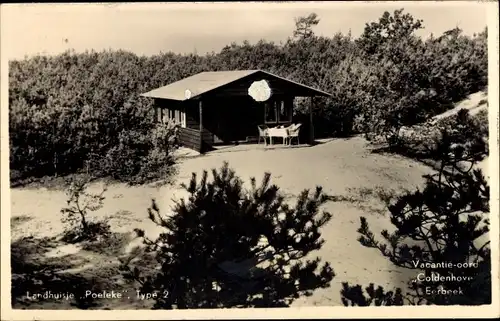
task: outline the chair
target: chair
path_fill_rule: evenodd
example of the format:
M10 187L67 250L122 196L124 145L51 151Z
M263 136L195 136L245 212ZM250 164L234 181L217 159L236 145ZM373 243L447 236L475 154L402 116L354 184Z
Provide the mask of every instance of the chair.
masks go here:
M263 137L265 144L266 145L267 145L267 141L266 138L269 137L268 132L269 128L265 125L258 125L259 136L258 140L258 144L260 144L261 137L262 139Z
M300 145L299 134L301 125L300 123L298 124L294 124L290 125L287 129L288 131L287 142L288 140L288 145L291 145L291 142L293 138L296 138L297 140L297 144Z

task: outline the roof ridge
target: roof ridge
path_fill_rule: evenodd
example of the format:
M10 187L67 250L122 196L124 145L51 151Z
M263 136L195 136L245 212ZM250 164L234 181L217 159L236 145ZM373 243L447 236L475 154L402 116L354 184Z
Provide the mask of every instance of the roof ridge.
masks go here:
M263 71L260 69L235 69L231 70L227 69L229 70L223 70L207 71L203 71L199 73L211 73L228 72L240 72L257 71Z

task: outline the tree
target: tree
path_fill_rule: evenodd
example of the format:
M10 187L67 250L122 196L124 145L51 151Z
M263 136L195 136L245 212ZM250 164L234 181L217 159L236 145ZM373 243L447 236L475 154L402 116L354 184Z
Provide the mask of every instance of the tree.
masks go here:
M354 286L345 283L342 292L344 305L403 305L404 299L411 304L468 305L491 304L491 277L490 242L486 237L489 230L489 187L480 170L474 168L487 152L487 143L477 123L473 122L464 109L456 117L454 126L442 133L442 137L435 150L441 161L439 171L435 174L427 177L427 183L423 190L403 195L389 207L392 224L396 227L396 232L390 233L386 230L381 233L386 243L376 240L368 225L366 218L361 217L360 235L359 242L365 246L376 248L393 263L399 266L416 270L416 275L409 283L410 292L403 296L401 288L387 293L380 286L376 291L372 283L366 290L369 297L365 297L360 285Z
M416 18L400 9L391 14L386 11L379 20L366 25L363 33L357 42L362 57L370 65L374 66L374 75L376 82L366 86L366 90L376 104L362 106L362 115L365 122L365 131L374 134L370 138L383 138L391 145L397 145L402 127L413 126L447 110L454 103L464 98L469 94L484 88L487 71L486 64L486 51L482 35L473 38L461 35L461 29L455 28L445 32L438 38L432 37L424 41L415 33L423 27L422 20Z
M410 14L403 14L403 8L392 13L385 12L379 20L366 25L363 33L357 41L361 56L366 60L368 64L374 66L373 76L375 81L367 89L376 104L363 106L362 116L365 121L365 132L373 134L375 138L382 137L390 142L398 135L401 127L417 123L428 115L422 115L423 107L430 104L427 99L429 86L422 78L426 75L424 68L427 64L423 54L424 49L423 42L414 33L423 27L422 20L416 19ZM369 135L367 138L372 139Z
M296 18L295 19L295 24L296 28L293 33L293 37L299 39L307 39L315 35L312 29L312 27L313 27L319 24L320 20L317 15L316 13L312 13L307 16L303 16Z
M149 210L149 218L167 231L153 241L144 236L144 231L137 230L139 236L144 237L147 251L153 251L160 266L160 273L152 267L153 273L131 266L133 256L124 262L123 268L128 276L138 281L141 285L140 291L147 293L158 293L155 308L169 309L180 308L267 307L286 306L301 295L310 295L315 288L327 287L335 274L327 261L322 266L319 258L305 259L324 244L319 229L331 219L331 213L319 213L319 208L327 200L320 187L311 195L307 189L301 193L294 208L285 203L278 187L270 184L270 174L265 175L261 185L257 187L255 179L251 179L251 190L244 190L242 182L226 164L219 170L212 170L213 181L209 182L206 170L198 183L195 173L188 185L183 185L189 195L187 203L182 199L175 204L172 215L167 218L162 216L155 202Z
M95 212L103 207L104 193L108 190L105 185L101 192L97 194L88 192L88 186L89 180L80 178L71 181L66 193L68 197L67 206L61 209L62 218L61 222L70 224L67 229L63 238L64 241L75 242L86 240L92 241L101 236L108 236L110 227L104 222L95 222L89 221L89 212Z
M363 50L367 56L375 54L381 49L384 44L391 43L397 43L414 36L414 32L423 28L423 20L415 19L410 13L403 14L404 9L394 10L393 15L386 11L379 20L378 22L367 23L363 33L358 40L358 44Z

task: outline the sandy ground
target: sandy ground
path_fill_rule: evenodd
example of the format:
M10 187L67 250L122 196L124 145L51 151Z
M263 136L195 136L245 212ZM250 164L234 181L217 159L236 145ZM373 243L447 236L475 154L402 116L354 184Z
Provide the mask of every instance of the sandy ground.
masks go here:
M176 185L189 180L192 172L201 173L204 169L219 168L226 160L240 177L248 182L250 177L262 178L265 171L272 173L272 179L293 202L293 197L304 189L312 189L317 185L323 186L325 192L330 195L340 195L358 198L360 202L328 202L323 209L333 214L333 218L323 230L323 237L326 241L322 249L313 254L331 263L336 274L330 288L316 290L313 295L294 301L295 306L341 305L340 295L341 281L366 285L372 282L384 286L402 286L415 272L400 270L379 254L377 250L365 248L357 241L360 216L366 216L374 233L378 234L383 229L391 229L383 203L372 194L375 190L396 191L413 189L422 184L422 176L431 170L419 163L397 156L388 156L370 153L363 138L329 140L312 147L265 150L261 148L248 149L240 151L228 149L203 156L184 159L179 166L179 173L175 186L155 187L151 186L129 187L123 184L109 185L104 206L95 216L111 218L111 226L117 232L128 232L137 227L144 229L149 236L154 237L162 231L148 219L146 210L154 197L164 213L168 213L173 199L184 195ZM17 222L12 229L12 240L29 235L36 237L55 236L64 229L60 222L60 210L65 204L66 197L63 191L41 189L20 188L11 190L12 208L12 217ZM97 190L101 188L98 184L90 188Z
M313 189L319 184L328 195L347 197L349 201L330 201L322 209L333 214L333 219L322 229L322 236L326 242L320 250L311 254L330 262L336 274L329 288L316 290L312 296L300 298L292 306L315 306L342 305L340 297L342 282L366 286L371 282L391 289L397 286L405 288L406 283L416 272L398 268L379 254L377 250L364 247L357 241L360 216L365 216L376 236L384 229L392 230L384 204L376 194L381 191L396 193L417 188L424 184L422 176L431 172L429 167L403 157L371 153L364 139L357 137L349 139L337 139L325 140L313 147L285 148L278 146L264 149L262 145L243 145L221 149L202 156L186 149L179 150L179 155L183 158L178 167L179 171L174 184L160 187L149 185L133 187L122 184L108 186L104 207L94 214L99 220L107 216L114 233L129 233L135 228L144 229L149 237L155 237L163 231L148 219L147 209L155 198L163 214L168 215L174 199L187 195L179 187L179 183L187 183L193 172L200 175L202 171L220 167L225 161L247 184L252 176L259 181L265 172L272 173L272 183L277 184L292 204L296 195L305 189ZM11 211L12 241L27 236L38 238L56 236L63 231L60 211L67 199L64 191L44 188L16 188L11 190ZM98 271L101 275L109 269L109 284L118 284L119 280L113 278L116 273L116 255L111 244L108 253L98 253L77 246L56 244L55 248L43 254L46 259L60 260L64 257L71 262L71 271L78 272L84 271L91 276ZM466 107L472 114L486 107L485 92L474 94L438 118L449 116ZM108 301L102 308L121 309L134 309L151 307L143 302L125 300ZM32 304L29 308L65 308L60 305ZM487 178L489 159L485 159L479 165ZM93 184L90 189L97 192L102 188L102 184ZM130 242L130 238L124 237L125 242ZM134 240L128 249L139 240Z

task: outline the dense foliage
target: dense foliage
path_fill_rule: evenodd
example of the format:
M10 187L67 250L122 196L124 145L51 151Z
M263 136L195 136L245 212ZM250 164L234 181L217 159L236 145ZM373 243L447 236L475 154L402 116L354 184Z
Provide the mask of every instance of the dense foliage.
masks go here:
M381 287L376 288L372 283L366 289L366 296L360 284L354 286L344 283L342 292L344 304L361 306L374 305L430 304L451 305L455 304L470 305L491 304L491 268L490 245L487 235L489 231L489 186L482 173L475 165L487 155L487 142L478 124L473 121L466 111L463 110L451 121L454 125L444 129L439 140L433 150L440 162L440 170L435 174L428 177L425 188L421 191L411 192L400 197L389 207L391 221L396 229L392 234L386 230L382 232L383 241L379 241L370 230L366 218L361 217L360 235L359 242L365 246L376 248L396 265L415 270L415 275L409 282L409 292L405 293L400 289L387 292Z
M266 307L287 306L301 295L310 295L314 289L328 287L335 274L328 262L310 256L324 244L320 230L332 217L329 213L319 211L327 198L319 187L312 193L305 189L299 196L296 205L292 207L287 204L278 187L270 184L270 174L265 175L261 185L257 186L255 179L251 179L251 189L245 189L241 180L226 164L219 170L212 170L213 179L209 180L206 170L199 181L194 173L189 184L183 186L189 193L189 200L180 199L171 213L163 216L154 201L149 211L150 219L165 230L154 242L145 237L146 249L154 252L160 268L151 273L146 270L142 258L137 262L144 267L134 268L129 265L135 254L123 266L128 275L141 283L141 293L157 293L155 307L164 309L183 308ZM140 236L144 237L144 231L137 230Z
M170 151L167 147L174 128L169 124L154 123L149 101L139 99L137 94L142 90L141 81L140 62L144 60L132 54L123 52L114 52L74 54L68 52L56 57L36 57L23 61L14 61L10 63L10 85L9 89L10 117L10 163L13 180L48 175L62 175L84 170L96 177L109 176L118 179L141 182L148 179L151 173L164 173L158 168L164 168L168 173L173 160ZM150 166L156 171L143 172Z
M9 68L10 136L11 166L13 179L48 175L72 173L86 168L99 176L108 175L127 180L133 177L151 176L160 167L168 168L172 161L168 151L158 149L159 144L153 140L151 101L137 96L143 92L170 83L199 72L211 70L263 69L291 79L333 93L331 98L317 100L315 127L316 135L348 135L361 132L387 137L397 134L402 126L412 125L444 110L453 102L485 86L487 82L487 30L472 37L463 35L459 29L453 29L440 36L421 40L414 32L423 27L423 22L399 10L392 14L386 13L377 21L367 25L363 34L357 39L338 33L331 37L315 36L311 29L321 21L315 14L297 19L295 35L282 44L261 41L257 43L230 44L217 53L205 55L164 53L148 57L139 57L129 52L119 51L76 53L69 52L53 57L38 56L18 61L10 61ZM304 106L299 100L296 107L296 117L300 117Z

